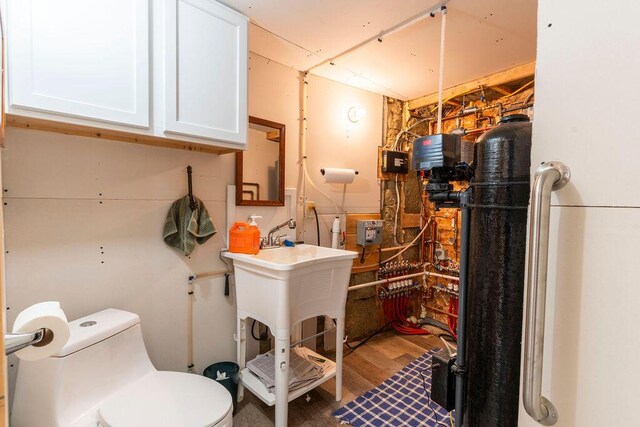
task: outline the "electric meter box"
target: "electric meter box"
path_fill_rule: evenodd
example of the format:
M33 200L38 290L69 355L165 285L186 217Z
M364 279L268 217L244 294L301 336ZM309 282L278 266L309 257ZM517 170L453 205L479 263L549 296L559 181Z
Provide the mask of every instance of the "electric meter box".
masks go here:
M358 220L357 223L356 243L361 246L377 245L382 243L382 234L383 220Z

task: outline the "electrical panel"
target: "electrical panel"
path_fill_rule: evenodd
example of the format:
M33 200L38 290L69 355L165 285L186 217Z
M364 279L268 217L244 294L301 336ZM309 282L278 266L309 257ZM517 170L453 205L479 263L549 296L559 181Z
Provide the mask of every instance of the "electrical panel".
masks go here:
M382 234L383 220L357 220L356 239L356 243L361 246L377 245L382 243Z
M381 169L383 173L389 173L408 174L409 170L409 157L408 152L387 150L382 150L382 164Z

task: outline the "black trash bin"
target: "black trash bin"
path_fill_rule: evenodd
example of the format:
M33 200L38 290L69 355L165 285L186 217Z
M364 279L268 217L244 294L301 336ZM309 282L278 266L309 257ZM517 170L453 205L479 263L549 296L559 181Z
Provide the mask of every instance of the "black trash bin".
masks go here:
M233 362L218 362L209 366L203 371L203 375L216 381L225 387L231 394L233 405L233 414L236 414L237 398L237 394L239 375L239 366ZM217 371L222 374L226 373L226 378L221 380L217 380Z

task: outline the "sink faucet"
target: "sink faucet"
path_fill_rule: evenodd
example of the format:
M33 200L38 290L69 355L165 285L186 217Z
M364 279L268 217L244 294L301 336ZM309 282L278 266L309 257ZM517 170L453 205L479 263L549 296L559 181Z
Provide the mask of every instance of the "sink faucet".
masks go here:
M293 230L296 226L296 222L294 219L290 219L280 224L269 230L266 240L263 245L263 248L274 247L279 246L275 240L273 234L282 228L286 226Z

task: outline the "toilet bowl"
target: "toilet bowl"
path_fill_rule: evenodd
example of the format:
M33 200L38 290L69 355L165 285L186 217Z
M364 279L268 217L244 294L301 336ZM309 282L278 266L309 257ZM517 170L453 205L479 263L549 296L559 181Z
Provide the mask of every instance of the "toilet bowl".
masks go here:
M69 323L71 335L67 344L54 356L38 361L20 361L11 420L11 427L135 427L226 427L232 425L232 401L230 393L215 381L199 375L175 372L157 371L149 359L142 337L139 317L135 314L115 309L108 309Z

